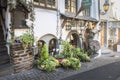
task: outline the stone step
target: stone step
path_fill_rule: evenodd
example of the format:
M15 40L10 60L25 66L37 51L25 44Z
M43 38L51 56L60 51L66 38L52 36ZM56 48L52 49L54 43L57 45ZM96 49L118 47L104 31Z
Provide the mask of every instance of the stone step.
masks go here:
M10 59L9 61L9 57L6 53L5 55L0 56L0 66L2 64L9 63Z
M4 36L2 28L2 26L0 26L0 65L2 65L8 63L10 61L9 58L9 57L6 45L6 41L4 40Z
M5 45L4 47L0 47L0 54L8 53L7 52L7 47Z
M0 77L3 76L13 74L14 72L12 65L9 63L7 63L3 65L0 65Z
M2 45L2 47L0 44L0 65L3 64L7 63L11 60L9 60L9 56L7 51L7 47Z
M6 45L6 42L4 40L0 40L0 46L5 45Z

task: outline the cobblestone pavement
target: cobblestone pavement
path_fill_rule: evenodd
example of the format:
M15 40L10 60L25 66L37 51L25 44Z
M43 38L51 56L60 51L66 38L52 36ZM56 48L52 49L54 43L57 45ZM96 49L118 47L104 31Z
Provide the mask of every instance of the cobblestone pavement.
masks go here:
M75 71L76 70L69 69L67 70L62 68L58 68L54 71L52 72L48 72L42 71L34 67L33 69L26 71L22 71L24 72L14 74L8 75L1 77L0 76L0 80L59 80L61 79L72 75L75 74L87 71L101 66L115 62L120 61L120 53L114 53L114 54L113 56L109 56L103 55L101 57L94 59L91 60L91 62L82 62L82 64L81 68Z

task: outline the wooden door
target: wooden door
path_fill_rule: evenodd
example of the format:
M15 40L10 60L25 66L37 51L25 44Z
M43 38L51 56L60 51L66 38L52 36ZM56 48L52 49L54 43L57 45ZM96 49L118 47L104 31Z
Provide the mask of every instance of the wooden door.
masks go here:
M118 28L118 39L120 42L120 28Z
M100 36L101 34L100 44L101 42L101 47L104 47L105 41L104 42L105 38L104 40L105 36L105 26L103 24L101 30Z

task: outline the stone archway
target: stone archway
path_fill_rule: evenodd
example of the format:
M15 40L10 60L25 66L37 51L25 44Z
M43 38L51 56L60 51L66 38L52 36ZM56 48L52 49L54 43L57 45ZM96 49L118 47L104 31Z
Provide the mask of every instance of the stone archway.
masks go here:
M72 31L68 34L67 39L72 46L76 47L80 47L81 44L80 43L79 35L78 35L77 31Z
M38 54L37 55L39 56L41 52L41 50L43 46L45 43L46 42L42 40L38 40L37 42L38 50Z
M57 51L57 42L58 44L57 39L53 38L49 41L49 52L51 55L55 55Z
M55 48L55 52L58 46L58 42L57 37L52 34L45 34L47 35L43 35L39 40L43 40L46 44L48 48L48 51L51 55L51 51L52 53L54 48Z

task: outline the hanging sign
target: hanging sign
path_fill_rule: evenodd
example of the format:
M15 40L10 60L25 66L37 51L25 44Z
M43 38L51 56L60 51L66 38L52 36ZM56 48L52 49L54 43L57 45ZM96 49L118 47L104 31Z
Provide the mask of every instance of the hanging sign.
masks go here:
M90 7L92 3L92 0L82 0L82 7L85 8L85 9Z

